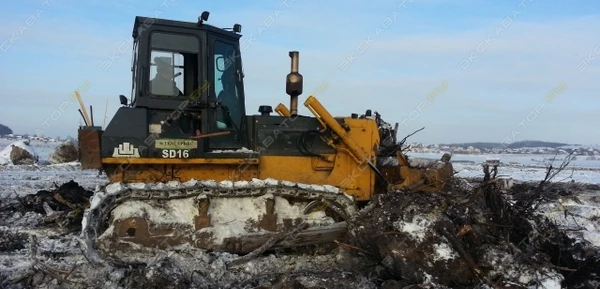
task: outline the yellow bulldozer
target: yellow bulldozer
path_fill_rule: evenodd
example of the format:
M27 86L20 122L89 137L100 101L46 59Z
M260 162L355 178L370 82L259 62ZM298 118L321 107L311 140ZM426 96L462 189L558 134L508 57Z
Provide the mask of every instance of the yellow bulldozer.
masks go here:
M370 111L345 117L333 117L313 95L305 99L304 105L312 115L308 116L298 114L298 98L303 92L303 77L299 72L299 52L290 51L291 71L287 76L286 91L290 98L289 108L281 102L275 109L267 105L260 106L256 115L247 114L240 51L241 25L236 24L231 28L220 28L207 24L209 13L205 11L194 23L136 16L133 28L132 94L130 98L120 95L121 106L105 128L86 126L79 129L82 168L101 168L112 182L95 193L84 215L82 235L89 250L114 261L126 262L129 255L151 249L184 246L242 254L250 252L268 243L272 248L285 248L330 242L344 236L349 219L377 193L407 189L421 191L442 191L454 174L448 154L431 166L416 166L411 164L396 138L398 127L383 121L380 114Z

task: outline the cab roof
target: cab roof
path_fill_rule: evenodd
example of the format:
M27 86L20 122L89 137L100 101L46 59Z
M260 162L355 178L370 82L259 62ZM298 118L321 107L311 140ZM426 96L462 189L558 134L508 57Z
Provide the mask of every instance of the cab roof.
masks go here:
M138 30L140 26L146 26L155 25L171 27L176 28L187 28L203 30L212 32L237 39L238 39L243 35L227 30L204 23L200 24L196 22L182 21L148 17L140 16L136 16L132 33L132 38L137 38Z

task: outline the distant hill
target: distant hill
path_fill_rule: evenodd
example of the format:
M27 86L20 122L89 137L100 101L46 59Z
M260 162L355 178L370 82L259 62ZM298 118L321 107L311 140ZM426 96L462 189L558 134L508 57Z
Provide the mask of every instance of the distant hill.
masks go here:
M0 135L6 135L11 134L13 133L12 129L11 129L8 127L2 124L0 124Z
M555 148L564 146L569 145L564 143L551 142L539 141L528 140L526 141L522 141L516 142L506 145L504 143L484 142L461 143L449 144L440 144L440 146L455 146L466 147L471 146L478 149L486 149L505 148L516 149L528 147L546 147Z

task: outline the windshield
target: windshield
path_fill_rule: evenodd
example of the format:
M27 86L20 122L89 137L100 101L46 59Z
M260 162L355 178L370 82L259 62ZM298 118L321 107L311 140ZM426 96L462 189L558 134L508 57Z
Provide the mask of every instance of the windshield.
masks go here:
M198 85L198 64L200 42L198 38L194 36L155 32L151 37L150 70L148 92L154 97L173 97L190 96L194 90Z
M223 104L229 112L228 116L223 109L219 109L217 116L218 120L226 124L227 128L240 128L243 116L243 100L238 90L239 68L239 60L237 51L234 45L219 41L214 41L214 84L216 99Z

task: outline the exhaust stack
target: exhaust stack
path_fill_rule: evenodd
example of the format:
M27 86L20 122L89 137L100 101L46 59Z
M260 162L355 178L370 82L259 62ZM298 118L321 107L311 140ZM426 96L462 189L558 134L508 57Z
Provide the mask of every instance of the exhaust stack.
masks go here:
M303 76L298 72L299 62L299 51L290 51L289 55L291 59L291 70L286 79L286 92L290 97L290 116L296 116L298 108L298 96L302 94L303 86Z

